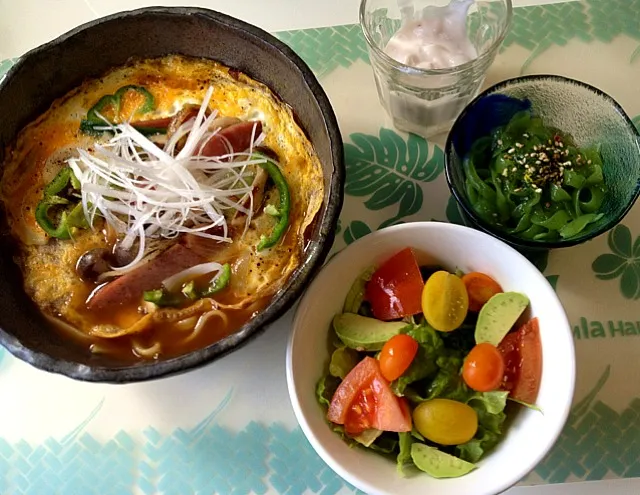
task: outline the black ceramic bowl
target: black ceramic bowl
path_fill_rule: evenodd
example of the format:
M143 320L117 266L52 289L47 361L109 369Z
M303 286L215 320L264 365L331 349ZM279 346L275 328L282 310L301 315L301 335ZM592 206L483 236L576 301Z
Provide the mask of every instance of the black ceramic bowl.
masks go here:
M640 135L629 117L615 100L597 88L576 80L554 75L531 75L504 81L486 90L470 103L456 120L449 134L445 149L445 172L448 185L468 225L484 231L506 242L526 254L534 254L541 251L572 246L585 242L613 228L633 206L640 193ZM547 240L528 239L508 232L483 219L476 211L466 191L466 177L464 161L474 143L491 135L494 130L507 124L516 113L526 109L541 117L545 125L552 126L572 135L579 147L599 146L602 159L604 182L607 189L602 205L596 212L603 214L599 220L590 224L579 234L565 239Z
M212 361L241 346L281 316L292 306L323 262L332 244L337 221L343 202L344 173L343 148L337 120L325 93L309 68L291 49L261 29L214 11L196 8L162 8L152 7L113 15L88 23L24 55L9 72L0 87L0 165L3 161L4 149L24 126L48 108L51 103L88 78L99 76L112 67L124 64L132 57L155 57L172 54L210 58L236 69L265 84L294 109L300 124L309 137L322 163L325 181L324 201L301 264L282 289L265 309L236 333L203 349L170 360L123 366L111 358L92 355L74 345L51 327L24 292L20 271L12 260L11 242L5 224L0 229L0 343L17 357L41 369L66 375L76 379L99 382L127 382L140 381L186 371Z

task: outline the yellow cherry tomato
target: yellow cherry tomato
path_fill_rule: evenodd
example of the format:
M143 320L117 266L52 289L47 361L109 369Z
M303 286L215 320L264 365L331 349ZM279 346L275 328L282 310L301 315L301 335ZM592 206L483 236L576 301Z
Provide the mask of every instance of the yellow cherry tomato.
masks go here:
M422 309L427 322L435 329L439 331L448 332L458 328L463 322L467 314L469 302L466 287L460 278L446 271L437 271L430 276L424 286L422 294Z
M441 445L459 445L470 441L476 434L478 427L478 420L476 411L466 404L448 399L437 398L420 403L413 411L413 417L414 425L418 432L427 439Z

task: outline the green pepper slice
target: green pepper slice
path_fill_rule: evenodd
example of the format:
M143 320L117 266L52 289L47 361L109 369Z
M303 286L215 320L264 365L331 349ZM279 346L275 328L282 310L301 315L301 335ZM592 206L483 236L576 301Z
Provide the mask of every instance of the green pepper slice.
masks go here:
M132 91L140 93L144 98L145 100L141 107L135 112L140 113L146 113L152 111L155 107L155 100L152 94L145 88L141 86L133 85L127 85L117 90L114 96L118 104L118 109L120 109L122 98L128 91Z
M69 167L62 168L51 182L45 187L43 198L37 205L35 213L35 219L39 225L49 236L63 240L67 240L71 238L72 228L88 228L89 226L85 217L82 203L78 202L73 203L68 199L64 197L68 192L69 186L73 192L80 190L80 183ZM57 220L52 219L50 214L52 209L59 209L64 206L66 206L60 214Z
M191 281L185 285L181 291L183 295L192 300L195 300L199 298L199 295L197 290L195 286L195 281L193 280Z
M229 283L231 274L231 266L227 263L222 266L221 271L213 278L210 284L200 295L200 297L209 297L227 287Z
M143 296L144 301L150 302L160 307L165 307L178 306L185 300L179 296L166 292L162 289L156 289L154 290L144 291Z
M198 299L211 296L227 287L229 283L231 275L231 269L230 264L226 263L222 267L220 271L211 281L207 288L202 291L197 290L194 280L190 281L182 288L181 293L177 294L169 293L163 288L146 291L143 292L143 300L158 305L156 306L164 307L178 306L187 300L194 301Z
M144 103L137 109L136 113L145 113L151 111L155 108L155 100L152 94L145 88L141 86L130 85L119 88L114 95L105 95L99 99L97 103L87 112L87 117L81 121L80 126L81 132L94 135L99 134L105 131L96 128L105 127L105 121L104 110L110 106L113 108L114 115L118 115L121 108L123 96L129 91L134 91L141 94L144 98ZM161 129L149 129L144 129L144 134L155 133Z
M282 237L286 231L289 224L289 219L291 204L289 189L285 178L277 164L271 159L260 153L254 153L251 159L259 159L265 161L258 165L265 170L273 181L279 193L280 197L279 207L277 208L279 215L277 222L272 231L268 236L262 236L257 248L258 251L273 247Z
M60 216L57 226L49 215L50 210L55 207L69 204L69 202L63 198L56 196L44 197L36 207L35 216L36 220L39 225L49 236L64 240L70 239L71 235L67 219L67 211L63 211Z
M70 167L66 167L61 169L51 182L45 187L44 192L44 197L58 195L58 193L63 192L68 186L71 181L71 185L75 190L80 188L75 186L78 184L79 186L79 182L73 173ZM73 175L73 181L70 179Z

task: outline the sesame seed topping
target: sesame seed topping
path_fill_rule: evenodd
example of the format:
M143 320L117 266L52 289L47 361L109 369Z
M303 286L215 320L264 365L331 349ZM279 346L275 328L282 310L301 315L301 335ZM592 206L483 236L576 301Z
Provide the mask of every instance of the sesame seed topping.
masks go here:
M529 134L527 133L523 133L523 137L525 138L529 138Z
M522 148L524 145L518 142L516 142L515 145L518 148Z
M536 160L535 164L538 165L542 164L541 163L541 161L540 160Z
M498 139L497 142L498 145L502 145L503 143L504 142L500 139Z
M537 193L541 193L542 191L542 189L540 188L536 188L535 191Z
M517 167L513 167L512 170L512 172L516 172L517 171Z
M588 159L587 164L592 164L592 162L593 161L589 160Z
M510 154L514 153L515 149L516 148L510 148L508 151L509 155Z

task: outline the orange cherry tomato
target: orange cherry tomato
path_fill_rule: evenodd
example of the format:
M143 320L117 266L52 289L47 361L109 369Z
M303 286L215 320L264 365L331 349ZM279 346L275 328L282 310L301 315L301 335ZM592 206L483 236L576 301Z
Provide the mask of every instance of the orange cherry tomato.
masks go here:
M462 280L467 290L469 301L469 311L478 312L487 301L495 294L503 292L503 290L498 283L486 274L478 272L471 272L463 276Z
M505 372L505 364L502 355L495 346L489 343L482 343L475 346L466 357L463 368L463 378L466 384L474 390L481 392L488 392L497 389L502 383Z
M381 373L389 382L398 379L410 366L418 350L419 345L417 341L409 335L400 334L391 338L384 344L379 357Z

